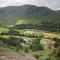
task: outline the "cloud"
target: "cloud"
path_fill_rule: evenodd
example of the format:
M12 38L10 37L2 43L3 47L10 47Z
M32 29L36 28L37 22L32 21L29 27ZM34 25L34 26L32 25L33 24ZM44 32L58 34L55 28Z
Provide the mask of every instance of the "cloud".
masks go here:
M14 6L18 5L29 4L31 4L39 6L45 6L50 8L56 10L60 9L60 0L0 0L0 7L2 7L10 5L16 5Z

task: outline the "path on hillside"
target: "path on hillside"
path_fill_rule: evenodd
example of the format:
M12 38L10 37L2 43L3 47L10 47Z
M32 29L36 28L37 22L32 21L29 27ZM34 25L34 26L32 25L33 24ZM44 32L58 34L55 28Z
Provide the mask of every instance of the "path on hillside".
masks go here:
M22 56L14 52L0 52L0 57L4 59L5 60L36 60L32 55L28 55Z

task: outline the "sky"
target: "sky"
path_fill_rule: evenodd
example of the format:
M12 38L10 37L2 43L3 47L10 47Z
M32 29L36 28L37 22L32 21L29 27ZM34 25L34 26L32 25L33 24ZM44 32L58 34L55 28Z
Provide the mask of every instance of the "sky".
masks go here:
M60 0L0 0L0 7L11 6L18 6L26 4L30 4L38 6L44 6L50 8L54 10L60 10Z

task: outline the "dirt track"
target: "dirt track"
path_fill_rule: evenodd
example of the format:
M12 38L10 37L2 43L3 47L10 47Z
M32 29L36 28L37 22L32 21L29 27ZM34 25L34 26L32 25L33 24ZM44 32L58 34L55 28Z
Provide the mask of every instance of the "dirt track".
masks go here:
M12 52L0 52L0 57L4 59L5 60L36 60L32 55L28 55L22 56L16 53Z

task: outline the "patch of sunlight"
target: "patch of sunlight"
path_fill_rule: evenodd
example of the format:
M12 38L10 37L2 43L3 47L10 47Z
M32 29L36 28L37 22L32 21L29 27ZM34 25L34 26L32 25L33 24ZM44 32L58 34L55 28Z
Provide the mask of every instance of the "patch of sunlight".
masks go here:
M0 28L0 32L6 32L10 30L5 28L1 27Z
M17 20L16 23L16 25L21 24L25 24L29 22L27 19L27 21L22 19L21 20Z
M32 34L30 35L34 34L34 31L25 31L24 34Z

